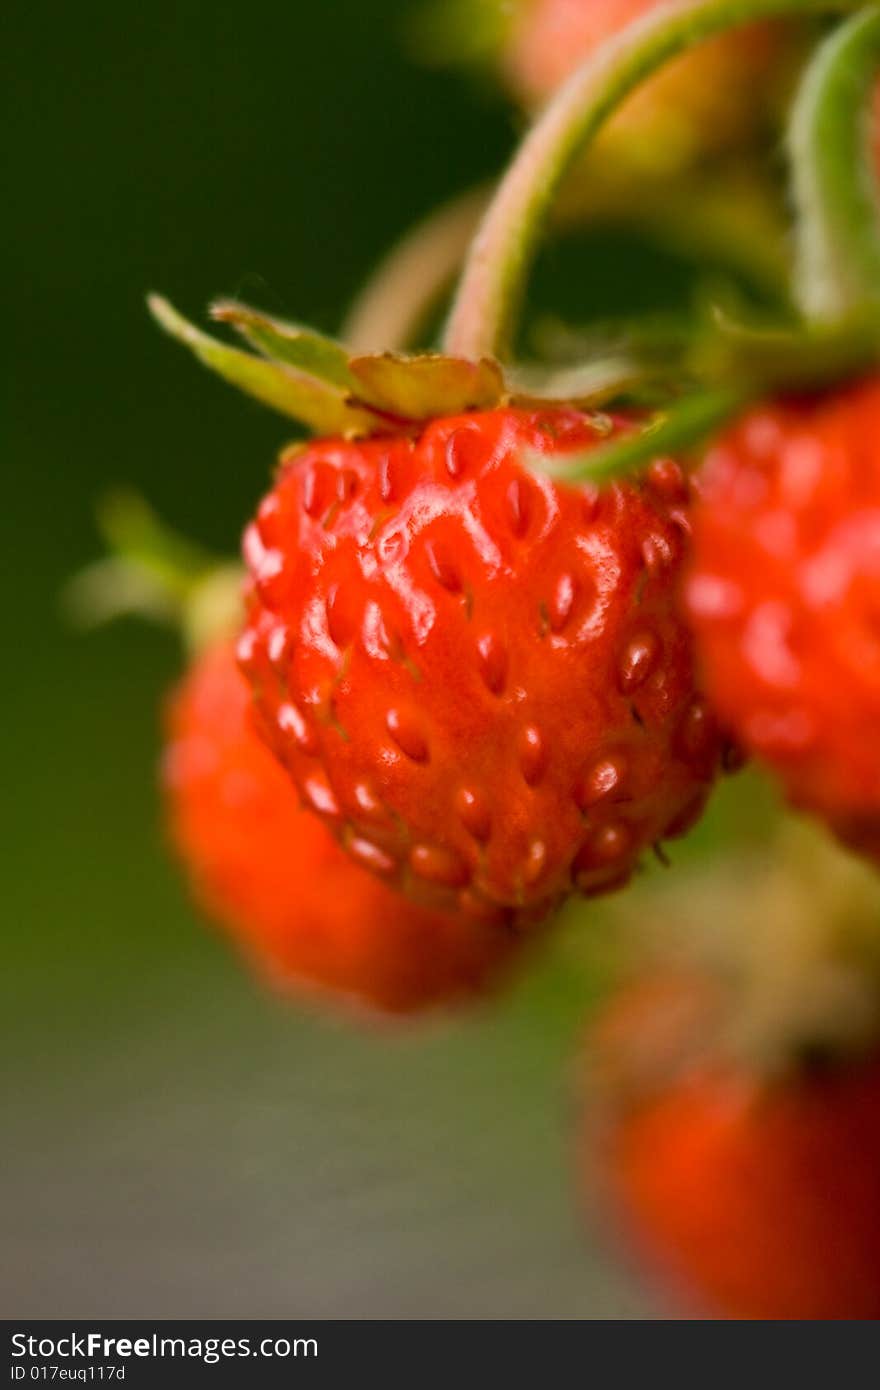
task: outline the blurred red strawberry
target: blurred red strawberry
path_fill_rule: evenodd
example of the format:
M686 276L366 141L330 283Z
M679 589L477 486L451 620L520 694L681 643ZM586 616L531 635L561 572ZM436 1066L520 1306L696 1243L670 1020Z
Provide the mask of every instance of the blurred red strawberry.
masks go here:
M793 803L824 816L849 840L876 849L880 840L880 516L880 379L871 378L841 389L757 408L717 440L706 458L694 515L694 560L686 597L709 691L721 716L746 749L775 769Z
M877 1053L835 1061L805 1060L785 1074L766 1079L731 1056L714 1026L715 1006L711 992L695 980L655 978L618 997L591 1037L589 1066L596 1083L584 1161L591 1195L595 1185L606 1197L639 1256L671 1287L711 1313L746 1319L868 1320L880 1317L880 1059Z

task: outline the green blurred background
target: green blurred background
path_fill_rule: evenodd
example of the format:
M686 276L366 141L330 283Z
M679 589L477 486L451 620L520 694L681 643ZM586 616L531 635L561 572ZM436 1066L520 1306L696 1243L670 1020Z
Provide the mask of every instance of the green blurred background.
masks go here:
M180 657L170 636L130 622L85 637L66 630L57 601L64 579L97 554L92 503L108 485L132 483L184 530L216 549L231 550L287 429L195 368L147 319L142 296L157 287L194 316L211 296L225 292L333 330L370 267L404 228L439 201L501 167L519 124L498 95L470 80L418 67L405 46L413 6L398 0L103 3L21 4L7 8L7 295L11 308L4 430L5 675L2 688L5 753L3 1056L6 1095L0 1304L5 1316L629 1317L653 1312L577 1216L571 1189L572 1061L590 988L576 950L559 945L502 1004L478 1016L405 1034L368 1033L288 1007L263 994L190 907L164 847L155 787L159 704ZM635 302L675 302L685 271L609 235L546 257L538 283L556 309Z

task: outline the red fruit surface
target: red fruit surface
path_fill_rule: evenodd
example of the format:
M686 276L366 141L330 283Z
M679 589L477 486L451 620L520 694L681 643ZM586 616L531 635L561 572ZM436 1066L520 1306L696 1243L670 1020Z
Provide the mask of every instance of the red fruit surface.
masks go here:
M249 625L238 648L268 740L291 771L303 796L361 863L417 896L501 923L540 916L575 886L591 894L622 884L647 845L685 829L703 805L716 767L719 737L693 683L691 640L672 598L686 549L686 485L676 464L657 463L642 486L569 487L529 473L519 460L527 450L559 454L600 442L615 425L575 410L498 410L432 421L417 438L313 441L289 456L246 537L245 552L254 579Z
M681 159L735 140L754 126L763 105L766 111L768 80L783 48L780 29L772 25L754 25L731 31L672 61L661 73L647 81L612 124L622 132L659 150L665 160L677 164ZM657 7L659 0L520 0L514 8L505 61L511 86L531 104L545 100L593 50ZM762 99L755 101L756 83Z
M880 593L880 379L871 379L816 397L774 404L751 412L712 447L701 474L701 500L694 510L694 562L686 593L709 690L716 707L746 749L774 767L794 803L846 824L849 839L871 839L870 829L880 830Z
M224 643L208 648L192 667L170 701L164 779L170 830L197 897L209 915L224 925L262 973L283 986L311 988L392 1013L407 1013L462 1000L491 985L509 962L516 942L507 934L413 905L367 874L343 853L317 817L301 808L289 779L251 727L249 691L236 666L233 645Z
M601 1128L591 1124L585 1158L592 1201L596 1182L615 1210L636 1251L661 1278L710 1313L749 1319L876 1319L880 1311L880 1056L872 1055L764 1081L728 1061L708 1058L664 1082L655 1074L641 1091L635 1077L615 1098L605 1093ZM612 1079L627 1071L618 1049L655 1051L660 1026L660 1048L688 1042L682 1031L706 1020L673 992L659 990L640 999L622 995L593 1037L591 1066L610 1062Z

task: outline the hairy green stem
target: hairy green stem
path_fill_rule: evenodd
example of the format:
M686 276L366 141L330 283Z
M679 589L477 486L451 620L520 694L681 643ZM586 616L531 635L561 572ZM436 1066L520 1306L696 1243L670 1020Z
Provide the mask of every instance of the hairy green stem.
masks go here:
M523 287L532 262L544 220L559 184L577 154L586 146L629 93L674 56L721 31L755 20L857 9L861 0L677 0L657 8L598 49L569 79L531 129L500 186L473 244L447 327L444 347L452 354L475 359L492 354L505 355L512 342Z
M796 226L796 293L803 312L813 319L840 319L880 308L880 186L872 104L880 66L880 7L872 6L844 23L820 46L804 77L792 113L789 136L794 197L798 215Z

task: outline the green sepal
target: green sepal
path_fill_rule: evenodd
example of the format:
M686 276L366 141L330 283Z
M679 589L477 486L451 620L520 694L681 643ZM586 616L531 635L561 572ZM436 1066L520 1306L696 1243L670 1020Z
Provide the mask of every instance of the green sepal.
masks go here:
M135 614L171 625L179 624L189 593L218 563L214 556L164 524L149 505L137 492L119 489L104 495L98 502L95 513L97 528L108 553L76 574L65 586L61 597L66 614L76 626L86 628L101 625L117 617Z
M352 357L349 362L349 369L356 383L353 394L356 403L378 412L392 420L415 422L443 416L456 415L470 410L491 408L505 401L507 393L501 369L495 361L487 358L474 362L440 354L409 356L387 353Z
M692 394L666 413L654 417L641 431L626 434L589 451L548 456L531 452L523 461L533 469L570 484L582 482L600 484L635 476L653 460L671 455L680 456L704 442L710 435L737 414L749 403L751 396L744 389L721 388Z
M95 512L97 529L109 553L155 575L171 592L183 597L192 583L214 569L220 561L216 555L177 531L161 519L151 505L136 491L126 488L111 491L99 499Z
M334 339L298 324L282 321L244 304L225 300L212 303L209 314L215 321L230 324L254 347L264 356L276 360L347 392L353 391L356 383L348 367L349 354L346 349Z
M121 617L135 616L178 629L188 650L193 653L216 641L232 639L243 619L244 570L240 561L215 555L168 526L139 494L125 489L105 495L96 507L96 524L109 553L80 571L67 582L61 593L62 607L69 621L78 628L91 629Z
M149 295L147 301L150 312L163 329L189 349L206 366L230 383L259 401L321 434L357 435L374 431L376 422L373 417L349 403L343 391L308 373L282 363L255 356L213 339L180 315L168 301L157 295Z

